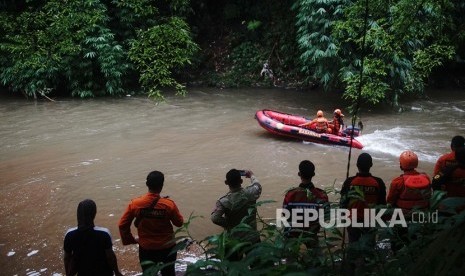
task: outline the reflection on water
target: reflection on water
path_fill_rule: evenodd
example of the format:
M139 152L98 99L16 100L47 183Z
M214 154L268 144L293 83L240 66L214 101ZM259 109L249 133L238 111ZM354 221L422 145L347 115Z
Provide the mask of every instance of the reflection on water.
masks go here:
M199 89L191 91L186 98L168 96L166 102L157 104L147 99L131 97L119 99L69 100L37 103L3 98L0 103L0 133L2 141L0 148L1 203L0 210L0 264L4 275L50 275L63 273L62 260L62 240L67 229L76 225L76 209L78 202L86 198L95 199L98 209L96 224L110 228L122 270L133 276L139 270L136 246L123 247L119 239L117 223L129 200L146 192L145 177L152 170L162 170L166 176L164 192L177 202L186 219L191 213L204 217L195 219L191 227L192 234L199 239L222 230L210 222L209 216L217 198L225 194L224 175L230 168L251 169L263 185L262 200L276 200L259 208L262 216L272 218L280 205L285 190L298 184L297 166L302 159L314 160L317 172L314 181L320 187L340 186L346 176L349 148L327 146L276 137L260 127L253 117L257 110L266 108L312 117L318 109L324 110L328 118L336 107L344 110L347 105L338 99L338 95L325 94L320 91L264 90L230 90ZM398 156L404 149L414 149L420 156L420 170L431 174L438 155L449 150L451 136L465 133L465 94L450 90L450 95L443 95L407 104L407 111L399 114L380 110L362 110L361 117L365 126L362 136L358 138L375 160L372 172L387 183L401 173L398 167ZM362 150L352 150L350 174L355 174L355 159ZM346 123L351 121L346 111ZM332 200L337 200L338 195L331 195Z

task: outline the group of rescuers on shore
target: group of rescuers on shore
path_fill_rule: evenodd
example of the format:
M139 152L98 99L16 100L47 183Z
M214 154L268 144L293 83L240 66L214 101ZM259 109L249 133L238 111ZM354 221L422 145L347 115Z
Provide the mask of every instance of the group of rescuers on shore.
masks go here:
M445 191L445 200L450 199L465 201L465 137L456 135L451 142L451 152L440 156L435 165L432 181L426 173L417 172L418 156L412 151L408 150L401 153L399 161L402 174L392 180L386 198L386 186L382 179L371 175L370 169L373 165L372 158L369 153L361 153L357 160L358 173L344 181L341 191L340 207L357 211L357 219L363 221L364 209L382 205L401 209L407 219L413 211L428 209L433 189ZM174 249L175 241L173 226L182 227L184 219L173 200L160 195L164 184L164 174L159 171L152 171L147 175L146 184L149 190L146 194L131 200L119 222L119 231L123 245L138 244L141 267L143 271L148 268L143 264L148 261L166 264L161 270L162 275L175 275L175 263L177 255ZM122 275L118 267L116 256L112 248L112 239L107 228L98 227L93 224L97 210L95 202L89 198L80 202L77 209L78 226L67 231L64 240L64 262L66 275ZM242 232L230 231L242 222L250 225L252 229L256 229L256 202L262 191L261 185L251 170L240 171L236 169L232 169L226 173L225 183L229 188L229 192L218 200L211 215L212 222L223 227L228 233L238 233L238 239L252 243L260 242L259 233L240 236ZM325 191L316 187L312 182L315 172L315 165L310 160L302 160L299 165L298 172L301 182L298 186L287 191L283 201L283 208L290 211L294 209L317 208L328 204L328 197ZM306 227L291 227L284 231L289 238L306 236L309 241L304 243L307 248L318 246L318 234L320 227L317 221ZM371 230L367 228L349 227L347 229L349 244L357 241ZM458 213L465 209L465 203L454 210L438 210L445 214ZM228 261L239 261L247 255L236 253L229 256ZM391 244L393 250L399 250L406 242L402 240ZM242 177L249 178L252 184L244 188ZM132 235L131 226L133 222L137 230L137 236ZM351 197L353 190L357 190L360 196Z

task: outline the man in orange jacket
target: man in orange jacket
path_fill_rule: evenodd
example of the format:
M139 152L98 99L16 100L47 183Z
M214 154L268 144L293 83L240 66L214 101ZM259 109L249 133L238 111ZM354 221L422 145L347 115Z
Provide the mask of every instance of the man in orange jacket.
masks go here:
M403 151L400 157L400 168L404 173L392 180L387 199L387 203L394 207L403 209L404 215L408 215L415 208L424 209L429 207L429 202L431 195L431 181L427 174L416 171L418 164L418 156L412 151Z
M400 163L400 168L404 173L392 180L387 197L387 203L393 207L397 208L401 208L404 215L409 219L414 210L424 210L429 208L429 203L431 196L431 181L427 174L423 173L419 173L416 169L418 165L418 156L412 151L408 150L401 153L399 161ZM397 229L397 235L401 239L395 239L392 244L392 248L395 252L400 249L403 245L407 243L409 239L407 238L408 232L407 228Z
M332 133L332 129L329 127L329 123L328 121L324 116L324 114L322 110L318 110L317 113L317 118L313 119L314 120L299 125L299 126L307 128L313 129L320 133Z
M433 190L441 190L446 192L446 198L441 203L438 208L441 213L445 215L448 214L454 214L465 210L465 148L462 147L455 150L455 156L456 164L447 166L434 176L433 181Z
M441 156L440 156L435 165L433 175L435 175L439 174L441 170L448 166L451 166L456 164L455 153L456 149L465 147L465 138L462 136L457 135L452 138L450 147L452 151L448 153Z
M335 109L332 123L333 125L332 130L334 135L339 135L340 131L342 131L342 130L344 126L344 120L343 122L344 113L343 115L340 109Z
M135 199L132 199L119 222L119 229L123 245L135 244L139 244L139 259L141 263L145 261L151 261L155 263L161 262L169 265L161 270L162 275L175 275L175 270L176 252L172 253L175 244L173 226L181 227L183 223L183 217L180 213L174 201L166 197L160 197L164 182L164 174L158 171L152 171L147 177L146 184L148 188L148 193ZM134 237L130 229L133 219L138 233L138 238ZM143 271L148 268L142 266Z

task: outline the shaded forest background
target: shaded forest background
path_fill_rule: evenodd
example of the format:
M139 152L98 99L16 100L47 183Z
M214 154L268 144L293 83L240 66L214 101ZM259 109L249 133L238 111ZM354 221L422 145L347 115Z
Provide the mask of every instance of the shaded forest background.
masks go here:
M352 1L346 0L285 0L281 1L219 0L36 0L1 0L0 5L0 82L6 93L15 93L37 98L41 95L87 97L144 94L160 99L168 88L184 95L187 85L198 85L222 87L270 87L275 86L305 88L320 86L328 90L339 90L346 99L357 100L359 87L364 101L374 104L382 102L397 105L400 98L422 95L426 86L450 86L465 87L465 2L458 0L397 0L393 1L373 0ZM363 78L360 85L360 69L363 68Z

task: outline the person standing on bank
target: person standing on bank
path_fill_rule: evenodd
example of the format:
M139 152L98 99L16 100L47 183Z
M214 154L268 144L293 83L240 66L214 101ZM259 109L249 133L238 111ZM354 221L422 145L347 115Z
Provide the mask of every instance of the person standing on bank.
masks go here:
M427 174L418 172L416 169L418 165L418 156L412 151L408 150L401 153L399 160L400 168L404 173L393 179L390 186L387 198L387 204L395 208L401 208L405 218L410 221L412 213L416 210L420 211L428 209L430 205L430 199L432 194L431 185L431 181ZM408 237L408 228L404 227L395 228L396 236L391 244L391 248L396 252L416 236Z
M291 215L288 221L291 225L290 229L285 229L286 236L290 238L296 238L300 236L304 237L307 241L305 243L307 249L318 248L318 233L320 229L318 218L303 227L293 227L292 222L302 223L302 221L298 221L292 217L292 210L298 210L313 209L317 210L328 207L328 196L322 189L316 188L312 182L312 179L315 174L315 166L311 161L307 160L300 161L298 175L300 178L301 182L298 187L292 188L286 192L283 202L283 209L288 210Z
M441 156L440 156L435 165L433 175L437 175L444 169L448 166L452 166L456 165L455 152L458 148L464 148L465 146L465 138L462 136L457 135L452 138L450 146L451 152L448 153Z
M433 190L441 190L446 192L445 198L438 207L440 213L447 215L459 213L465 210L465 147L455 149L455 156L456 164L447 166L434 176L432 183ZM455 208L451 208L452 205Z
M123 245L135 244L139 244L139 259L141 264L145 261L151 261L157 264L160 262L168 265L161 270L162 275L175 275L175 263L177 256L177 252L172 252L175 245L173 226L181 227L184 221L174 201L166 197L160 196L164 183L164 174L159 171L153 171L148 174L146 181L148 192L144 195L131 200L119 222L119 229ZM138 238L135 238L131 232L131 225L133 220L137 230ZM146 270L148 267L142 265L142 270Z
M363 153L358 156L357 163L358 173L354 176L347 178L343 184L341 191L341 196L340 207L351 210L355 208L357 213L356 216L358 222L364 222L364 210L375 207L377 205L386 205L386 186L382 179L371 175L370 169L373 165L371 154ZM359 240L361 236L369 232L371 228L357 228L349 226L347 230L350 244ZM354 217L351 212L351 217Z
M90 199L86 199L79 203L77 209L77 216L78 226L70 229L66 232L64 240L64 260L65 272L67 276L76 275L105 276L113 276L111 275L121 276L117 263L117 259L112 247L112 240L110 232L107 228L99 227L94 225L94 221L97 211L96 203Z
M257 228L256 214L257 210L255 205L257 200L260 196L262 191L262 187L258 180L254 175L252 171L248 170L240 171L236 169L232 169L226 173L226 179L224 183L229 187L229 192L218 200L216 202L215 208L211 214L211 222L224 228L227 232L231 232L232 229L243 221L249 225L252 229L256 230ZM248 231L244 232L235 230L231 237L252 243L256 243L260 241L259 233L256 231ZM251 179L251 185L244 188L242 186L243 180L241 176L244 176ZM242 258L241 254L232 254L230 260L237 261ZM252 208L252 212L248 211Z
M401 153L399 160L400 164L400 168L404 173L398 177L397 177L392 180L387 198L387 203L396 208L402 208L404 215L408 215L414 208L425 209L429 207L429 202L431 195L431 181L427 174L418 172L416 169L418 165L418 156L412 151L408 150Z

